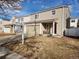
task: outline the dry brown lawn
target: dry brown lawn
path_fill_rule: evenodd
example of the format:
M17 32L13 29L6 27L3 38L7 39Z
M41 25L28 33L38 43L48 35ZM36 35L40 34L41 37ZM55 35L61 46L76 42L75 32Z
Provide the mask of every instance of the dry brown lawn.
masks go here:
M16 41L18 42L9 43L5 45L4 46L15 52L28 58L29 59L79 59L79 39L65 37L61 38L49 37L35 37L37 38L31 37L33 38L29 38L25 40L25 44L23 45L22 46L21 42Z

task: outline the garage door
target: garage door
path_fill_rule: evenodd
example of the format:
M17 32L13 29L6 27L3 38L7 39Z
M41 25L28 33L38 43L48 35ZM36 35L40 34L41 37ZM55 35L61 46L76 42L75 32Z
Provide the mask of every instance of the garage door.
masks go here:
M10 28L4 28L4 32L6 33L10 33Z
M29 27L28 25L26 30L27 32L27 36L34 36L35 34L35 26L31 25ZM40 34L39 33L39 27L40 29L39 25L37 26L36 27L36 35Z

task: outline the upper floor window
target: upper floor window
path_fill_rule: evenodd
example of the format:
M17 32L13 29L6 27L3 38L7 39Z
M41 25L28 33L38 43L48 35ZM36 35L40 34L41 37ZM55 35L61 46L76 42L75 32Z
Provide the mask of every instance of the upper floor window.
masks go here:
M23 18L21 18L20 21L23 22Z
M18 21L18 23L22 23L23 22L23 18L19 18Z
M55 13L55 10L52 10L52 15L56 14Z
M20 17L18 20L18 23L20 23Z
M39 16L37 13L35 16L35 18L36 20Z
M75 22L75 20L71 20L71 22Z

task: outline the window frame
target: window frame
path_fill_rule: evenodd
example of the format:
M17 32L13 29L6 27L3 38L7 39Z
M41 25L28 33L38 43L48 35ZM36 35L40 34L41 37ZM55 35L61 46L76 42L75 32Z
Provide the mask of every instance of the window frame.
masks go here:
M55 10L50 11L52 12L52 15L55 15Z
M75 22L75 20L71 20L71 22Z
M40 14L35 14L35 19L38 19L39 15Z

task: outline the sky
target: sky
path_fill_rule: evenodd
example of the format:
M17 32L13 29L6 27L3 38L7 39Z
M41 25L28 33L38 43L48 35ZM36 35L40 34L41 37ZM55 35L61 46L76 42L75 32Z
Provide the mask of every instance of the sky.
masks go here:
M21 10L16 10L14 12L10 12L9 16L7 16L7 18L11 18L12 16L24 16L24 15L28 15L36 12L41 11L45 9L48 9L48 8L53 8L60 5L70 5L70 11L71 11L71 15L72 17L78 17L79 16L79 0L24 0L23 2L21 2L22 9ZM12 15L11 13L13 13ZM14 13L15 12L15 13Z
M23 0L25 1L21 3L23 4L21 4L23 8L23 9L16 14L17 16L21 15L26 15L40 11L44 10L45 9L51 8L61 5L70 5L71 15L71 16L78 17L79 15L79 0ZM20 15L18 15L18 14L19 14Z

